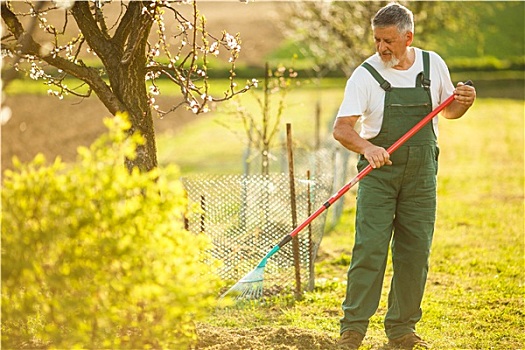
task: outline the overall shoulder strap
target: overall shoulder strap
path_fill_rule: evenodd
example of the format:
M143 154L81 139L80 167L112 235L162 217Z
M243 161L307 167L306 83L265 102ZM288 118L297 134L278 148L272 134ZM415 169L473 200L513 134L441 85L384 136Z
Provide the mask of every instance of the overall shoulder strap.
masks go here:
M423 63L423 75L421 79L421 83L423 87L428 89L430 86L431 81L430 78L430 56L428 51L422 51Z
M361 66L368 70L378 83L379 83L380 87L386 91L390 91L391 89L391 84L387 81L378 73L376 69L366 62L363 62Z

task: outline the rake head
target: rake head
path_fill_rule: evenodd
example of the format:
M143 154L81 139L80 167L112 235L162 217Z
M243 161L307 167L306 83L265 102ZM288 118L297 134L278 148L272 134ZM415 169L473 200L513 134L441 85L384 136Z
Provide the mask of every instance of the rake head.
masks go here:
M263 292L263 286L264 266L259 265L240 280L222 295L221 298L229 295L236 300L245 300L258 299L262 296Z
M262 298L263 290L263 285L264 269L269 258L278 251L282 245L291 240L291 237L287 236L282 242L272 248L260 262L257 267L246 275L220 297L222 298L229 294L237 301L242 299L246 300Z

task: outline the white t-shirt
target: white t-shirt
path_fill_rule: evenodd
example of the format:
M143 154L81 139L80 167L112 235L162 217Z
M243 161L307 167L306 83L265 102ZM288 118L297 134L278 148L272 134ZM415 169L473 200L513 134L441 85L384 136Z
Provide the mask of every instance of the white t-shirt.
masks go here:
M377 136L381 128L383 116L385 92L371 74L364 67L360 66L354 70L347 82L343 100L336 117L360 116L361 127L360 136L367 139ZM394 87L414 87L418 73L423 71L422 49L414 48L416 54L414 64L407 70L398 70L391 68L386 68L377 54L370 57L365 61L374 67L382 77ZM429 51L430 61L430 76L433 109L453 94L454 89L447 66L443 59L436 52ZM433 120L434 130L437 136L437 116Z

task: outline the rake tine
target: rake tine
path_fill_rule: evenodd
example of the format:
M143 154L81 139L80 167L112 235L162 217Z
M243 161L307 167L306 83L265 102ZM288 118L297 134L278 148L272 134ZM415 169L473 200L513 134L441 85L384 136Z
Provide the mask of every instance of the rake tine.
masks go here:
M220 297L221 298L225 297L225 296L234 292L238 292L239 294L235 296L235 300L246 299L257 299L261 297L263 293L263 287L264 269L266 265L268 259L280 249L280 245L276 245L260 262L257 267L250 272L246 275Z

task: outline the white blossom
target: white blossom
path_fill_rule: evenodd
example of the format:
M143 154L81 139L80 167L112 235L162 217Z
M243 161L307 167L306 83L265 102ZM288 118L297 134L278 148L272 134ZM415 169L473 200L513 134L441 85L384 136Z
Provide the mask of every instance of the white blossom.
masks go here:
M60 92L52 90L53 89L49 89L48 88L47 93L49 96L53 96L58 97L61 101L64 97Z
M218 56L219 52L219 43L217 42L213 42L209 49L209 51L210 53L216 56Z
M225 33L225 37L226 43L229 49L234 50L238 47L240 48L236 39L234 36L228 33Z
M199 105L196 100L191 100L190 104L190 108L192 112L196 114L197 113L198 113L200 105L199 107Z
M29 76L30 76L31 79L37 80L45 76L45 72L34 63L32 63Z
M150 93L154 95L159 95L160 91L157 86L152 85L152 86L149 87Z

